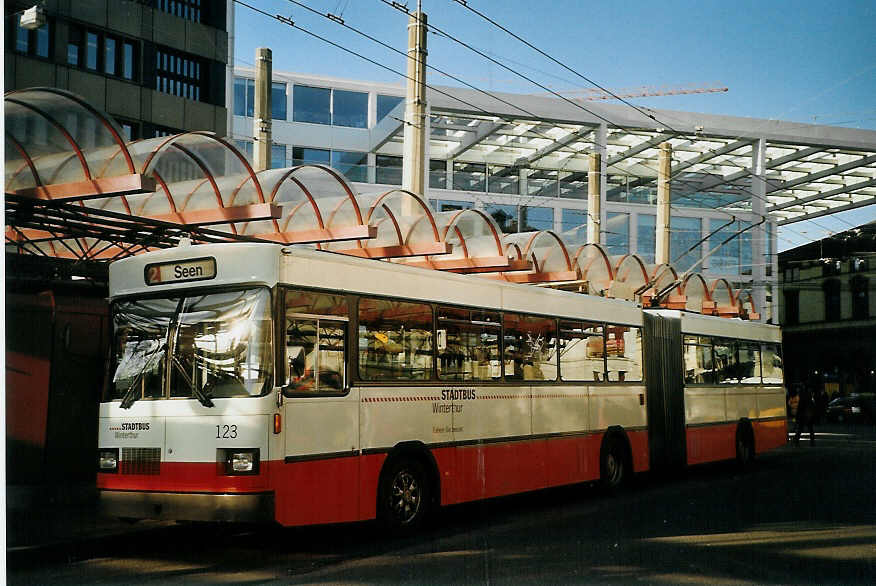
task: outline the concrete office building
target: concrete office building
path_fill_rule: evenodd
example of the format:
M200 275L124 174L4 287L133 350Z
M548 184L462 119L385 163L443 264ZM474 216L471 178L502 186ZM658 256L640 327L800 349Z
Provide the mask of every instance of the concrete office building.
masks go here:
M116 119L129 139L148 138L204 129L225 136L228 122L225 105L228 81L229 32L233 26L229 1L219 0L6 0L4 13L6 30L5 65L5 90L47 86L68 90L83 97L96 108L108 112ZM46 22L34 31L19 26L22 12L35 5L43 6Z
M589 153L600 153L601 242L615 255L636 253L648 262L654 263L658 152L661 142L672 144L671 262L680 272L693 267L712 278L725 277L736 286L751 289L764 319L773 319L771 304L777 277L777 225L876 203L876 131L652 109L653 119L626 105L590 102L569 103L554 96L495 94L497 100L472 90L442 87L428 91L427 194L437 211L474 207L488 212L506 233L550 229L579 241L587 223ZM401 186L404 86L274 71L272 88L273 130L272 168L316 162L342 171L362 194ZM240 148L252 153L254 74L251 68L235 68L232 135ZM752 225L756 226L729 241L731 235Z

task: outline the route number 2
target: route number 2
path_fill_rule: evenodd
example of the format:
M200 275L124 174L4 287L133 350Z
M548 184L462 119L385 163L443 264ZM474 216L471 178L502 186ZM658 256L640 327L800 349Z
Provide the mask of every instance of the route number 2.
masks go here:
M233 439L237 438L237 425L216 425L216 439Z

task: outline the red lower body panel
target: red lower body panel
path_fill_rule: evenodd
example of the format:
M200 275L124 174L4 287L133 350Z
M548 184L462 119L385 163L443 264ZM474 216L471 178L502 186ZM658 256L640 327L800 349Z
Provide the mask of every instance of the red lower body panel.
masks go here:
M692 465L735 458L736 454L735 442L737 422L699 427L688 427L686 431L687 463Z
M783 446L787 444L787 420L783 418L781 419L762 421L757 421L753 422L753 429L755 437L755 449L756 453L760 453L772 449Z
M114 490L164 492L239 493L274 491L275 519L282 525L304 525L347 522L375 518L379 478L387 453L297 462L262 461L260 474L252 476L226 476L220 463L161 463L160 475L98 474L98 489ZM599 479L599 460L603 432L587 435L497 443L473 444L432 449L440 476L441 489L440 502L447 505ZM648 470L648 443L646 431L628 432L635 472Z

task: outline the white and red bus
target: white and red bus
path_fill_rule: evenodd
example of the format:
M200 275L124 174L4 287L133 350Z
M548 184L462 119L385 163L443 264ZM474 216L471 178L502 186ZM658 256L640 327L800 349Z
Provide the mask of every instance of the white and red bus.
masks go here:
M105 512L121 517L205 520L272 520L287 526L378 519L399 527L416 526L433 507L575 483L598 481L613 488L635 473L733 457L743 460L787 442L778 327L667 311L645 311L633 303L280 245L236 243L186 246L136 256L110 265L110 286L114 341L106 391L100 407L98 483Z

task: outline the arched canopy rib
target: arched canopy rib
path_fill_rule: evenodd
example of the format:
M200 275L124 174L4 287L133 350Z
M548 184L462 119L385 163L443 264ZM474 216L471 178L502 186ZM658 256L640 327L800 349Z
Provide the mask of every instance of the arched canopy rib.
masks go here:
M435 224L441 240L451 246L452 250L449 254L438 257L428 256L401 261L409 265L462 273L473 273L531 269L531 263L510 259L506 254L500 229L492 217L480 210L471 209L434 213ZM431 231L427 219L423 216L412 229L412 238L428 238Z
M311 243L323 247L320 243L335 241L361 240L375 238L378 229L367 224L353 189L337 171L323 165L303 165L287 169L264 170L258 173L258 179L267 194L268 201L283 208L283 215L276 224L264 222L253 223L242 228L244 233L253 234L261 238L286 243Z
M377 235L366 243L359 241L359 246L354 248L342 248L329 242L325 248L350 255L371 258L385 258L427 256L449 254L452 250L452 246L441 239L433 213L428 205L418 194L402 189L397 189L374 195L360 195L358 199L363 209L367 209L364 219L367 224L377 228Z
M680 287L682 293L686 298L686 303L685 308L690 311L712 315L715 305L711 298L709 288L704 278L699 273L691 273L683 281Z
M686 300L679 287L678 273L672 265L664 263L664 264L649 265L648 269L650 286L642 292L642 301L643 305L648 306L652 304L652 300L658 293L662 294L660 300L659 306L669 309L685 309Z
M608 290L608 296L622 299L633 300L635 297L635 292L648 283L649 275L644 262L638 255L632 254L628 254L616 258L614 262L614 278Z
M715 305L715 314L723 317L735 317L739 315L739 308L732 287L728 281L723 278L712 280L710 288L710 295Z
M750 290L746 289L738 292L736 298L739 314L742 318L755 321L760 319L760 315L758 312L754 302L754 299Z
M581 245L574 253L573 262L580 279L587 283L587 291L593 294L602 295L607 291L614 277L614 269L607 252L601 245L594 243Z
M531 232L508 234L504 236L505 249L515 246L520 250L523 259L531 260L533 265L532 271L526 272L509 272L490 275L494 278L521 283L540 283L574 281L578 280L578 274L573 266L571 257L563 240L553 230L545 230Z

